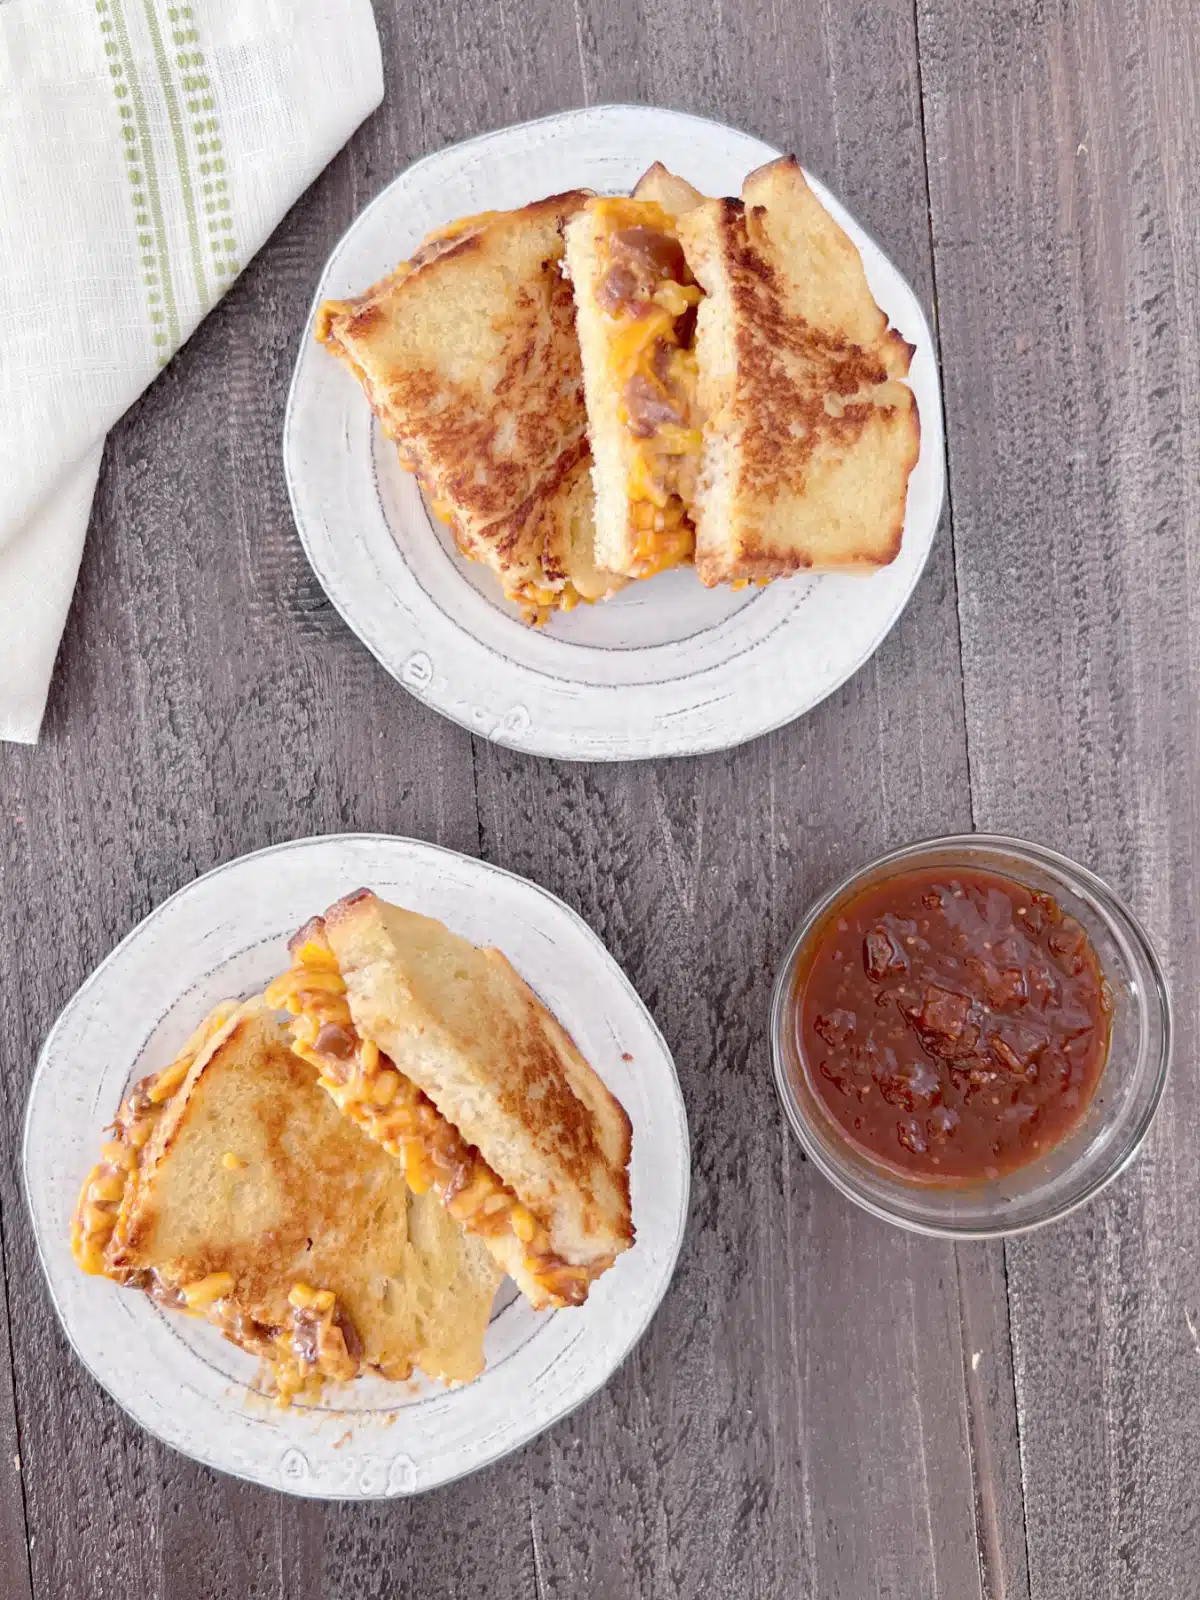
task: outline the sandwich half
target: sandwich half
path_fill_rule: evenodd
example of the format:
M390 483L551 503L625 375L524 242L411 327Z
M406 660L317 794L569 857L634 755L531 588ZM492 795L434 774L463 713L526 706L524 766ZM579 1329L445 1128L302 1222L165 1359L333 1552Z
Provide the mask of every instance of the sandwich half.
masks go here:
M555 196L511 212L489 212L461 220L430 235L408 261L356 299L323 302L316 316L316 338L355 374L405 466L416 474L436 514L448 524L462 553L491 567L508 595L533 620L582 600L602 599L620 584L595 562L585 410L571 291L561 277L562 225L588 198L582 191Z
M597 554L606 567L634 578L692 558L704 584L763 582L801 570L870 570L892 561L900 549L909 476L920 452L915 397L904 382L913 354L871 296L858 249L813 194L796 160L788 156L750 173L740 199L709 200L658 164L648 171L628 200L591 199L566 222L566 266L574 284L594 466Z
M694 346L696 308L703 294L690 271L668 210L654 198L628 197L589 199L565 222L566 270L574 286L592 454L597 558L605 568L631 578L643 578L693 559L694 534L689 515L700 466L702 438L696 404L697 374Z
M400 1161L412 1189L435 1194L467 1232L482 1242L535 1307L580 1304L594 1281L633 1241L628 1176L630 1120L567 1034L498 950L477 948L433 919L402 909L363 889L339 902L301 929L290 944L294 967L267 990L267 1002L293 1011L294 1049L320 1068L320 1080L343 1111Z
M83 1189L71 1236L78 1265L149 1294L166 1307L204 1317L236 1344L263 1360L271 1387L283 1403L367 1371L402 1380L416 1368L446 1380L470 1380L483 1366L482 1342L500 1273L489 1254L457 1226L442 1206L411 1192L398 1165L335 1110L309 1063L296 1056L278 1019L258 1001L215 1011L172 1065L137 1085L120 1108L113 1131Z
M919 422L914 394L905 382L913 353L871 295L859 250L812 192L794 156L762 166L746 178L741 199L707 200L679 215L676 226L688 263L706 293L697 318L695 343L699 407L704 417L703 465L692 506L698 575L705 584L777 578L801 570L871 570L892 562L901 548L908 480L919 455Z

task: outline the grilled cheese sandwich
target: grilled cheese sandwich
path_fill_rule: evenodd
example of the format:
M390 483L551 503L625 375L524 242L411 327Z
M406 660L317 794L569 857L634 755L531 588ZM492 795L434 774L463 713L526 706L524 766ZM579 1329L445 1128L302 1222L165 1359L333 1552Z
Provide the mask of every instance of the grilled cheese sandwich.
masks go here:
M604 598L621 585L596 562L587 479L588 450L580 362L570 290L561 278L561 225L588 197L574 191L514 211L481 213L434 231L406 262L358 298L323 302L316 315L316 338L355 375L406 469L416 473L436 516L448 524L463 555L490 566L508 597L530 621L543 621L550 611Z
M687 267L667 212L654 200L629 198L591 200L566 224L566 268L576 288L578 322L593 455L597 556L608 569L639 579L692 560L694 536L687 509L694 492L703 441L697 405L697 369L691 345L696 309L703 295Z
M874 301L858 248L815 196L793 156L770 163L747 176L740 200L707 200L677 217L676 232L706 296L697 317L696 350L705 427L703 465L691 510L697 533L696 565L704 584L768 580L800 571L871 571L896 559L902 538L908 481L919 455L919 425L914 394L905 381L913 352Z
M203 1318L264 1363L268 1386L281 1402L315 1398L324 1386L368 1372L399 1380L418 1369L446 1380L469 1380L483 1368L482 1341L500 1272L486 1251L464 1233L436 1200L413 1194L397 1164L338 1113L318 1084L312 1068L291 1050L286 1031L260 1001L215 1011L170 1066L136 1086L121 1107L110 1139L85 1184L72 1228L72 1249L82 1269L145 1292L168 1309Z
M908 480L920 449L915 399L905 380L913 353L874 302L857 248L813 194L794 158L784 158L748 175L741 199L709 200L658 164L641 179L630 199L591 199L566 222L566 270L574 283L594 469L598 555L608 569L638 578L692 559L705 585L759 583L800 570L870 570L896 558L902 533Z
M307 924L292 941L293 968L267 990L268 1002L292 1011L294 1048L319 1069L321 1083L345 1113L400 1161L410 1186L435 1194L468 1233L480 1240L536 1307L580 1304L594 1281L633 1240L628 1191L629 1120L569 1037L498 951L477 949L434 920L391 905L362 890Z

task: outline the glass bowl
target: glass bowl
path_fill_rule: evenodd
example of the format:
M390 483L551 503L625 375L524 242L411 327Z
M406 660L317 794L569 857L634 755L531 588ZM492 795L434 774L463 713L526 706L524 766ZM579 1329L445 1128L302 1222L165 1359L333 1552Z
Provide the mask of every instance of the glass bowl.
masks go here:
M811 908L791 942L775 982L770 1023L775 1078L784 1110L809 1159L843 1194L875 1216L919 1233L956 1238L987 1238L1032 1229L1065 1215L1094 1196L1130 1164L1145 1139L1167 1080L1172 1030L1169 998L1161 966L1142 926L1111 890L1091 872L1046 847L997 835L960 835L919 842L888 853L842 881ZM996 872L1049 894L1085 927L1110 986L1114 1004L1109 1055L1088 1110L1066 1139L1038 1160L1004 1176L967 1185L941 1186L901 1178L852 1144L808 1084L796 1037L793 989L798 958L829 916L862 890L891 876L927 867Z

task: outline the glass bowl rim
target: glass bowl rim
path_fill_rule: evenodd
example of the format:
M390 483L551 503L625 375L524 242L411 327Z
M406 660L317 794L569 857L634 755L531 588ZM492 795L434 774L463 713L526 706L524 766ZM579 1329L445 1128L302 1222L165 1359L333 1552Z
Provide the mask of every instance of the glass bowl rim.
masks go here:
M1026 1234L1066 1217L1090 1201L1128 1168L1140 1151L1156 1115L1169 1075L1174 1028L1170 995L1163 968L1143 924L1115 891L1091 870L1050 847L1009 835L989 833L960 833L926 837L894 848L850 871L811 905L790 939L776 972L770 1008L770 1047L776 1089L791 1130L814 1167L848 1199L880 1220L924 1236L963 1241L992 1239ZM1158 1013L1161 1041L1149 1096L1119 1155L1077 1195L1026 1221L994 1224L935 1222L901 1214L860 1189L851 1177L831 1161L812 1134L790 1083L781 1047L782 1025L795 959L804 940L832 906L856 884L931 852L981 848L1007 854L1018 864L1023 857L1082 887L1110 921L1117 922L1145 963L1151 978L1143 1003ZM904 1187L900 1179L892 1179L898 1189Z

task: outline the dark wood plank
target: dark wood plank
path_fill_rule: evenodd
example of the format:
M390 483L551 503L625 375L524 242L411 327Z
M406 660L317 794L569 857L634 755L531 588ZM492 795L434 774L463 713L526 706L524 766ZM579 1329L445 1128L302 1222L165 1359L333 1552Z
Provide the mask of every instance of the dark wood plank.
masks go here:
M857 8L588 3L446 7L423 1L378 9L389 90L384 106L298 207L185 352L113 436L43 744L33 752L0 747L0 788L21 820L0 842L4 895L30 912L2 935L20 1011L12 1017L0 1104L11 1151L35 1048L59 1004L136 918L198 870L273 839L344 826L411 832L496 858L559 891L601 931L651 1004L677 1052L694 1131L696 1199L679 1280L643 1346L600 1397L507 1464L410 1504L340 1508L284 1501L193 1467L136 1433L69 1358L41 1290L10 1161L1 1173L16 1369L38 1595L378 1595L488 1592L493 1596L808 1593L819 1596L1019 1594L1024 1571L1007 1332L996 1260L903 1238L858 1216L803 1166L775 1108L763 1033L772 966L805 902L839 872L903 837L969 823L951 550L944 534L914 605L876 660L806 722L725 758L622 769L567 769L471 744L400 692L338 623L308 571L292 531L277 451L284 394L309 294L327 252L356 211L410 160L457 137L583 101L639 98L722 117L796 150L846 198L930 302L930 270L913 17L906 3L878 0Z
M20 1450L20 1436L17 1422L9 1325L7 1289L0 1274L0 1591L16 1600L28 1600L32 1593ZM0 1026L5 1021L4 1008L0 1005Z
M24 1096L37 1047L57 1010L95 963L160 899L207 867L277 839L349 828L411 833L474 852L478 843L469 738L400 691L338 621L307 569L292 526L278 454L284 395L313 283L324 257L361 202L336 173L307 200L110 441L88 545L41 744L33 750L0 745L0 788L13 823L0 836L4 902L25 914L4 919L5 1069L0 1086L6 1159L0 1182L35 1594L61 1596L283 1594L282 1526L277 1498L191 1466L143 1436L103 1397L64 1347L42 1286L15 1173ZM324 1595L318 1579L287 1594Z
M976 1524L984 1600L1026 1600L1030 1594L1015 1387L1003 1243L959 1247L956 1253L961 1311L962 1339Z
M1200 1226L1195 1164L1200 1108L1195 1072L1200 934L1194 893L1200 747L1200 432L1200 279L1194 223L1200 136L1195 10L1186 3L959 6L922 0L919 16L976 822L1034 836L1087 861L1127 896L1156 939L1174 986L1178 1040L1174 1081L1145 1153L1131 1172L1078 1217L1006 1248L1033 1594L1194 1594L1200 1543L1194 1489L1200 1470L1200 1271L1193 1243Z
M545 1593L663 1594L966 1595L981 1593L965 1377L964 1306L952 1251L871 1224L808 1171L783 1128L771 1083L764 1024L774 963L805 903L839 872L893 841L969 822L951 561L944 538L911 612L873 664L807 721L728 757L609 770L554 767L480 745L476 757L484 853L560 892L600 930L663 1024L680 1066L694 1140L692 1223L676 1284L634 1361L590 1406L528 1449L533 1527L556 1531L541 1543ZM588 99L659 100L727 119L801 153L880 237L929 300L929 255L911 11L882 4L851 16L745 7L716 12L656 3L639 12L593 4L576 9ZM1016 1439L1011 1390L996 1405ZM1000 1527L1023 1547L1018 1508ZM969 1283L982 1320L988 1286Z
M281 1497L272 1492L232 1480L197 1465L171 1451L160 1450L155 1464L156 1526L158 1561L153 1592L168 1595L197 1593L209 1600L237 1600L291 1592L280 1585L283 1534Z

